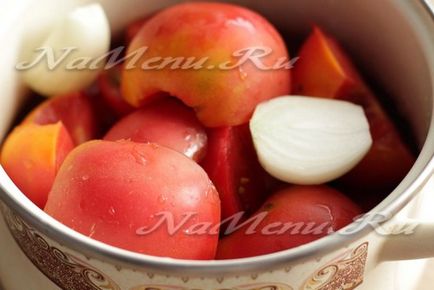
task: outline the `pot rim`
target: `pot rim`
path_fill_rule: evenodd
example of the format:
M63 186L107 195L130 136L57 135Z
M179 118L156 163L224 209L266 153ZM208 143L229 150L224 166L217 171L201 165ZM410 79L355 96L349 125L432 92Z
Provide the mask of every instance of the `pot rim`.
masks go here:
M338 232L315 241L298 247L275 253L255 257L229 260L214 260L208 261L184 260L151 256L132 252L111 246L84 236L65 226L48 215L27 199L13 183L0 165L0 196L4 203L19 215L36 229L51 239L71 249L102 261L109 261L118 266L123 265L129 268L149 269L166 273L193 274L198 276L209 275L223 275L227 273L254 272L271 269L295 261L302 261L317 255L324 255L333 249L344 247L371 232L372 228L366 226L354 233L347 235L342 235L338 233L344 231L347 227ZM408 174L393 192L369 213L380 212L386 216L391 217L397 213L416 195L429 179L434 171L434 106L431 110L431 119L428 135L416 162ZM422 46L430 68L431 79L431 87L434 87L434 36L434 26L431 27L431 32L416 6L421 4L434 20L434 7L426 0L422 0L418 3L402 0L395 2L402 15L410 17L415 33Z

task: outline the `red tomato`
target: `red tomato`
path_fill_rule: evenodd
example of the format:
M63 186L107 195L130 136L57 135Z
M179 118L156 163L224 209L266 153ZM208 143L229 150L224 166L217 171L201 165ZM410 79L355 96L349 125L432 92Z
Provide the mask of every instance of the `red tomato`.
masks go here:
M326 186L293 186L279 191L272 195L252 217L258 217L261 213L266 215L256 228L254 233L247 234L251 224L246 225L220 241L217 253L217 259L228 259L248 257L267 254L299 246L323 237L331 231L335 231L352 222L354 217L358 216L361 212L357 205L340 192Z
M206 174L199 165L188 158L174 151L152 143L144 144L129 142L92 141L79 146L70 153L61 167L56 178L45 208L46 213L73 229L85 235L114 246L140 253L184 259L214 259L219 233L195 234L194 226L201 223L218 224L220 216L220 202L217 192ZM155 229L160 219L160 213L167 213L173 222L175 227L169 227L170 219ZM194 214L182 224L184 217L190 213ZM179 224L179 230L172 231Z
M99 76L97 81L100 93L102 98L107 106L118 116L123 116L128 114L133 111L133 107L131 106L123 100L120 90L120 76L121 66L119 65L108 70L104 70Z
M140 142L144 143L149 142L157 143L180 152L196 161L201 160L205 153L207 142L207 136L204 128L197 119L194 112L180 102L174 99L166 99L145 107L125 117L112 127L112 129L105 135L105 140L115 141L123 139L127 139L136 142Z
M133 106L138 108L152 101L164 91L182 100L184 104L194 108L199 120L207 127L232 126L247 123L257 104L273 97L289 94L291 86L291 71L275 65L289 59L288 51L282 38L275 28L264 18L253 11L234 5L219 3L181 3L160 11L145 23L129 45L126 55L147 46L146 53L141 55L136 62L140 65L122 71L121 89L125 100ZM237 58L233 53L248 49L256 57L258 49L268 55L261 57L262 69L250 61L235 64ZM235 69L227 69L229 64L234 64ZM264 52L270 49L270 53Z
M252 141L248 125L243 125L235 127L226 127L211 129L208 130L208 150L202 165L215 185L219 193L222 203L222 218L224 219L242 211L249 213L254 212L262 203L266 198L268 183L273 180L263 169L259 163Z

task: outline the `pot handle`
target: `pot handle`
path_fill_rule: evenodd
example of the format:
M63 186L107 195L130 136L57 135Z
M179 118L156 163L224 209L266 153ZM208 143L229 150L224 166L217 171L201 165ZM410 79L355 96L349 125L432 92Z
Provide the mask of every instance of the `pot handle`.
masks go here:
M413 201L413 212L418 218L411 218L405 217L406 214L401 215L379 227L379 232L376 228L376 232L382 234L382 241L379 249L378 256L379 261L386 261L409 260L415 259L430 258L434 257L434 177L431 177L422 189L417 199Z
M404 219L406 220L393 221L388 225L386 226L384 239L379 252L379 261L387 261L408 260L428 258L434 257L434 222L430 221L423 221L415 219Z

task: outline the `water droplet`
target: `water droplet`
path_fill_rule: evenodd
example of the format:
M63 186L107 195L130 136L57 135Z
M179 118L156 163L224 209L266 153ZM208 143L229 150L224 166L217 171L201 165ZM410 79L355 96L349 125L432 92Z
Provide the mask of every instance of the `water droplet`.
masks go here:
M154 143L149 143L152 149L156 150L159 149L160 146L158 144Z
M115 208L114 207L110 207L108 212L109 212L110 215L113 216L116 214Z
M96 231L96 223L94 223L91 228L90 231L89 237L92 238Z
M198 148L197 144L191 144L184 150L183 154L190 158L194 158L193 157L198 150Z
M135 147L132 152L132 154L136 162L140 165L146 165L148 162L145 155L137 149Z
M183 231L186 235L189 235L191 231L189 230L191 229L187 229Z
M184 134L184 140L188 142L192 140L193 138L192 134L191 133L191 132L186 131Z
M161 194L158 198L158 200L160 203L164 203L168 200L167 196L166 196L162 194L162 196Z
M239 71L239 73L240 79L244 81L248 76L248 74L240 67L238 67Z
M82 181L87 181L89 179L89 175L84 175L81 177Z
M183 153L188 157L191 158L205 145L207 141L207 137L206 134L201 133L196 131L197 130L190 129L192 130L186 130L184 134L184 139L187 143Z

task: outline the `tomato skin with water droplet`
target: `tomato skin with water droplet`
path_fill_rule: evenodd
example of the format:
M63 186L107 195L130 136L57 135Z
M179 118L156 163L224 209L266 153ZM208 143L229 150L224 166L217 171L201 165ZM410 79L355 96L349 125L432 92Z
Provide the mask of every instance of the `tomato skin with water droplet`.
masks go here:
M332 231L337 231L354 220L361 212L358 206L340 192L330 187L324 186L290 186L273 194L253 216L257 216L265 211L266 216L255 229L254 234L246 234L250 224L239 229L220 241L217 254L217 259L229 259L249 257L272 253L299 246L318 239L328 234ZM291 225L285 230L285 222Z
M193 225L204 222L216 225L220 220L220 201L215 188L202 168L190 159L175 151L152 143L143 144L126 141L117 142L105 141L91 141L80 146L73 150L60 169L44 211L71 228L85 235L114 246L141 253L183 259L214 259L219 233L200 235L189 234ZM170 220L152 230L162 217L160 213L166 213L173 219L175 227L181 225L178 230L171 233ZM194 213L185 223L180 223L187 213Z
M207 135L204 128L195 116L194 111L175 99L166 99L147 106L132 113L122 119L111 128L104 138L105 140L114 141L124 139L142 143L151 142L157 143L177 151L196 161L200 161L204 156L207 146Z

